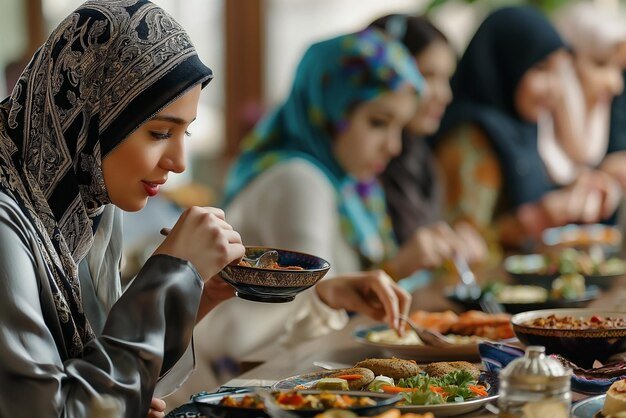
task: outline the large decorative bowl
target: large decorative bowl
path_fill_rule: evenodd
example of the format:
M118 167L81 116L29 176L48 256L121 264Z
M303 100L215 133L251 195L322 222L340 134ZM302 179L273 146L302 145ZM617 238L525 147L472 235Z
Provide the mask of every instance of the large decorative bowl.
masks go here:
M583 319L588 319L594 316L618 318L626 318L626 313L622 312L604 311L589 309L555 309L524 312L513 316L511 320L515 334L524 345L540 345L546 347L546 352L550 354L559 354L581 367L586 368L591 368L594 360L605 361L612 355L626 351L626 327L618 327L602 329L558 329L546 327L528 325L527 323L539 318L544 318L554 314L557 318L568 316Z
M323 278L330 268L330 264L323 259L312 255L294 251L264 247L246 247L246 257L255 259L265 252L273 250L278 251L278 264L282 266L298 266L303 270L288 270L251 267L239 265L228 265L220 272L220 276L236 289L236 295L241 298L253 301L272 303L290 302L301 292L314 285Z

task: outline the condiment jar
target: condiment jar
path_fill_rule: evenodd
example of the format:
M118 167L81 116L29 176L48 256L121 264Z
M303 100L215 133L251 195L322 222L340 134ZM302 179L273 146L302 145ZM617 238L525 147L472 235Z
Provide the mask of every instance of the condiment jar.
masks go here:
M500 396L498 402L500 418L568 418L570 414L571 399L570 384L572 369L564 368L557 360L547 357L543 346L528 346L524 356L514 360L505 367L500 373Z

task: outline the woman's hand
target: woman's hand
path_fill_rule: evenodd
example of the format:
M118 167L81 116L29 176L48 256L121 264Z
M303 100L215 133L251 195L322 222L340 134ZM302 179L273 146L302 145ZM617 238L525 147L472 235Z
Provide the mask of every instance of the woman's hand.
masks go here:
M242 243L240 235L226 222L224 212L217 208L192 207L184 212L163 242L157 249L154 254L166 254L187 260L193 264L207 285L213 286L212 278L225 266L242 258L246 252Z
M156 398L152 398L150 409L148 414L148 418L163 418L165 417L165 413L166 403L162 399Z
M456 253L470 262L479 261L485 258L487 254L487 248L483 239L473 227L466 223L459 223L453 230L446 222L439 222L435 224L418 228L410 239L406 241L394 258L385 265L397 280L413 274L416 270L439 267L445 260L451 259Z
M616 180L618 181L621 186L622 190L626 190L626 151L619 151L608 154L605 158L598 169L612 176Z
M368 316L376 320L385 320L392 328L401 331L399 314L408 315L411 301L411 296L397 285L387 274L380 270L361 272L350 275L345 275L321 281L315 287L320 298L325 304L334 309L343 309L360 313Z
M616 209L621 198L621 187L609 174L599 170L595 170L582 173L573 184L565 188L548 193L540 202L541 207L547 219L543 222L549 226L558 226L573 222L592 223L598 222L611 216Z

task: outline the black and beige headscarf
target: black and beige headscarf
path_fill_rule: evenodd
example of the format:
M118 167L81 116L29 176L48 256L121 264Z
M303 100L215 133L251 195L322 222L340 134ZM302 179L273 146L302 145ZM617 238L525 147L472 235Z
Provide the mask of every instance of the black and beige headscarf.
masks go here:
M202 64L188 36L179 24L161 8L145 0L99 0L86 2L64 20L32 58L9 97L0 104L0 190L17 201L37 230L39 244L49 270L48 276L63 334L63 341L57 341L60 351L70 357L80 356L84 344L94 336L83 311L77 265L90 249L93 241L92 221L109 201L101 169L101 161L107 154L145 121L197 84L206 85L211 78L211 70Z

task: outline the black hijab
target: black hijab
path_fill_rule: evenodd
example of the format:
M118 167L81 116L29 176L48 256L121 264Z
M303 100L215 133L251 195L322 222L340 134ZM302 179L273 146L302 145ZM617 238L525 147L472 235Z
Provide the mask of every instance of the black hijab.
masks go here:
M82 308L77 265L90 249L93 241L93 220L110 201L105 186L100 163L110 151L149 118L197 84L206 85L212 76L211 70L202 64L188 36L178 23L162 9L146 0L101 0L86 2L64 20L32 58L9 97L0 104L0 190L13 198L21 207L37 231L39 244L49 272L49 280L64 338L57 342L60 353L70 357L80 356L83 345L94 336Z
M539 199L546 192L554 187L537 150L537 125L524 121L515 109L514 100L516 89L526 71L555 51L566 46L548 19L533 7L503 7L489 15L480 26L466 50L452 79L453 101L446 111L439 132L435 137L435 143L452 129L464 124L477 124L484 130L499 157L504 179L505 196L513 207Z

